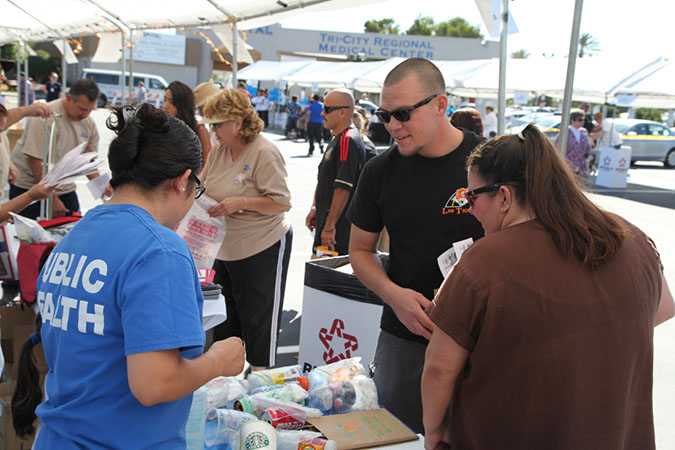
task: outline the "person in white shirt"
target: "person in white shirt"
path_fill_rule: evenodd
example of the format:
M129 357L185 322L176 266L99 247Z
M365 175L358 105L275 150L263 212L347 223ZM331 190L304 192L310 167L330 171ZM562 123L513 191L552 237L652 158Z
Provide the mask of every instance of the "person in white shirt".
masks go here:
M484 136L487 138L494 138L497 134L497 130L498 126L497 121L497 116L495 112L493 107L488 105L485 109L486 115L483 121L484 127Z

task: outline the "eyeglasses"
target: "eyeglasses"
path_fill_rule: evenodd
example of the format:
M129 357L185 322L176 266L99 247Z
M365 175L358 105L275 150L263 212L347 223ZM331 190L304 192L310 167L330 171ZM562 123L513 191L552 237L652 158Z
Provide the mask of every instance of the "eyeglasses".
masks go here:
M323 108L323 110L325 114L329 114L334 111L340 109L352 108L350 107L352 106L330 106L324 105Z
M391 112L382 109L378 109L375 113L379 120L385 123L389 123L392 116L399 122L406 122L410 120L410 113L414 110L429 103L433 99L442 94L435 94L430 96L410 107L406 108L401 108Z
M195 190L196 188L195 200L200 198L204 193L206 189L202 183L196 175L192 174L191 175L194 179L196 181L196 185Z
M578 118L573 121L577 122L581 122L585 121L585 118L581 117L583 118Z
M216 130L222 126L223 124L227 122L231 122L231 120L227 120L222 122L216 123L212 123L211 125L211 129L215 131Z
M501 183L497 183L488 185L469 191L465 194L470 206L473 207L478 194L492 192L499 190L500 187L506 185L517 186L521 183L515 182L503 182Z

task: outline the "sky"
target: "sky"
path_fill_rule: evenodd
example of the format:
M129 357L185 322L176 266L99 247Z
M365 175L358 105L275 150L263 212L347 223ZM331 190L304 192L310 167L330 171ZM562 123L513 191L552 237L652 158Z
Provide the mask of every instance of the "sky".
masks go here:
M585 0L583 7L580 34L589 33L600 43L600 55L613 58L656 58L660 56L675 57L675 37L672 32L675 18L675 3L664 0ZM437 23L454 17L464 17L471 25L479 25L486 38L492 41L473 0L388 0L363 6L326 13L306 13L281 22L282 27L347 32L363 32L363 25L366 20L374 19L393 18L403 31L407 30L419 15L432 16ZM507 40L507 53L524 49L533 57L567 56L569 50L575 0L511 0L508 5L519 30L518 34L510 34Z

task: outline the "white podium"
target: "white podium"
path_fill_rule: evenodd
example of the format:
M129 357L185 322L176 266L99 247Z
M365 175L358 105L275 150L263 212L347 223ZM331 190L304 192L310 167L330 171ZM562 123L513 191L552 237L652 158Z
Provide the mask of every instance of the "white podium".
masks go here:
M604 147L600 149L600 154L598 164L598 173L595 184L599 186L611 188L626 188L627 184L627 175L631 161L632 149L629 147L622 147L618 150L611 147Z

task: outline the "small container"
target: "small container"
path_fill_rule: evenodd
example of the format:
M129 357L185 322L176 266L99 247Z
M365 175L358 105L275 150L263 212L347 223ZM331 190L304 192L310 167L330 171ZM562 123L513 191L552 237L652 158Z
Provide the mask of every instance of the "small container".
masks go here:
M262 415L262 420L269 423L276 429L295 430L303 427L307 421L305 417L302 421L297 413L293 414L281 408L268 408Z

